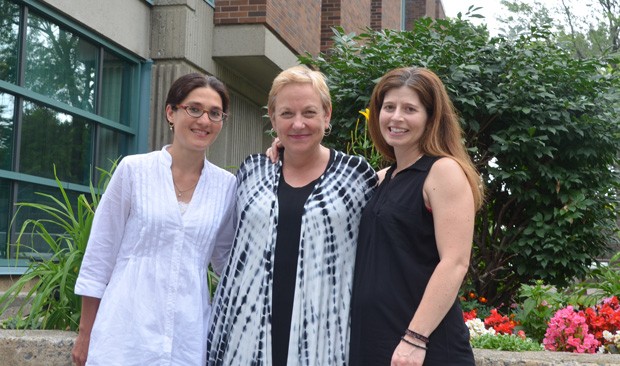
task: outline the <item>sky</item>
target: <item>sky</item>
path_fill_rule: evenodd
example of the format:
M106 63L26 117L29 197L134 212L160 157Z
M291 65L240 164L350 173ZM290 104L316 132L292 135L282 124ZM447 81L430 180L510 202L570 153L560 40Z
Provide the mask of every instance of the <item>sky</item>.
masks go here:
M495 20L501 12L503 8L498 0L441 0L447 17L455 17L460 12L464 15L470 6L481 7L481 9L476 12L486 17L484 19L478 18L471 18L470 20L475 24L486 23L491 33L499 26L497 21ZM549 0L543 0L543 2L549 2Z
M499 15L505 15L506 11L504 7L500 4L500 0L441 0L447 17L455 17L460 12L464 15L471 5L482 8L476 12L482 15L486 18L468 18L472 23L477 24L486 23L491 35L497 35L500 24L496 19ZM581 15L587 15L591 11L588 7L590 1L582 0L569 0L567 3L571 5ZM549 8L559 5L559 0L537 0ZM524 2L534 2L532 0Z

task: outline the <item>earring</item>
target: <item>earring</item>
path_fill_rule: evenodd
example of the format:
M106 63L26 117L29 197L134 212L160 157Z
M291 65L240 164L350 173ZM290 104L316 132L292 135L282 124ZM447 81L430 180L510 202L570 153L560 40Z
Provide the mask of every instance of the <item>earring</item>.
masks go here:
M330 135L332 131L332 125L330 124L328 124L328 126L326 130L324 131L324 135L325 137Z
M174 123L170 122L168 122L169 124L169 129L170 131L174 131Z

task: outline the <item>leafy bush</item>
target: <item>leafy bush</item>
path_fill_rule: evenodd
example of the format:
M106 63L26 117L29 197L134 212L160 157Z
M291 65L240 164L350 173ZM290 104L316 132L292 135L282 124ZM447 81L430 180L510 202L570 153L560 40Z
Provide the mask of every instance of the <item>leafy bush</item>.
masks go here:
M479 336L470 338L470 342L473 348L487 349L507 351L540 351L544 350L543 346L529 338L523 338L513 334L483 334Z
M346 146L352 129L359 129L354 116L366 107L376 81L388 70L404 66L420 66L429 68L439 75L459 112L468 148L487 185L488 196L485 205L477 216L473 254L468 281L473 291L494 304L511 303L521 284L540 279L561 289L575 278L582 278L591 264L605 252L612 241L617 240L617 191L620 181L618 173L620 142L620 79L613 65L620 63L618 59L574 59L558 45L552 33L544 29L534 29L515 40L489 36L487 31L461 19L424 19L415 20L412 31L368 30L356 36L335 28L334 45L326 54L300 57L302 62L318 68L327 76L334 104L332 134L324 140L336 147Z
M28 236L32 242L35 237L43 239L53 255L49 259L32 262L27 270L0 298L0 315L15 301L27 284L33 282L33 286L27 293L24 301L18 309L16 317L6 322L5 327L32 329L69 329L74 330L78 328L81 311L81 298L74 294L74 288L87 243L96 207L114 168L115 164L110 171L99 169L102 174L98 189L90 183L90 200L83 194L78 196L75 209L54 169L55 178L62 199L47 194L37 193L48 200L50 204L21 202L18 208L27 207L40 211L45 214L46 218L36 220L30 219L25 220L18 234L16 241L19 257L19 250L25 248L35 251L33 244L23 241Z
M530 337L539 342L543 340L548 326L548 322L556 311L563 305L565 299L563 293L558 293L553 286L545 285L542 280L537 280L534 285L522 285L519 292L519 298L522 299L522 303L518 305L515 310L515 318L519 323L518 329L524 330Z
M581 302L586 305L590 306L598 302L603 298L613 296L620 294L620 252L618 252L605 264L597 264L586 276L585 280L579 282L574 285L574 289L577 294L581 296Z

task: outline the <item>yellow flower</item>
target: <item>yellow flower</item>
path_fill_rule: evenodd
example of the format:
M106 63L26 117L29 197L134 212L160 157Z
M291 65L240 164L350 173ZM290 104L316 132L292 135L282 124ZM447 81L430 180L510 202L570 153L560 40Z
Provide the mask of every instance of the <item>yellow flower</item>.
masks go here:
M369 120L369 114L370 112L368 108L364 109L366 110L360 111L358 112L364 116L366 120Z

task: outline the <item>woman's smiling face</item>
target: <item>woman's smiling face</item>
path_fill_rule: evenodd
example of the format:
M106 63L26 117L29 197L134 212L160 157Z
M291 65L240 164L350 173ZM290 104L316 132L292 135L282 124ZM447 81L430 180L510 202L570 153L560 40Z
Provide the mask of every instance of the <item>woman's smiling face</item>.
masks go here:
M167 106L166 113L167 111L168 120L174 124L174 131L173 144L185 149L205 151L215 140L222 129L223 121L217 122L213 122L209 120L207 111L198 118L190 116L183 107L179 107L173 110L171 106ZM213 89L206 87L199 87L190 92L180 105L189 106L199 109L206 110L211 110L215 109L222 110L222 101L220 95Z
M283 146L288 153L303 153L308 152L320 145L326 129L329 124L330 116L331 111L325 111L320 97L310 83L294 83L285 86L279 91L276 97L275 106L271 116L272 125Z
M414 147L418 148L421 137L425 129L428 117L426 109L422 104L417 93L407 86L392 89L386 92L379 115L379 120L382 136L390 146L394 147L395 151L399 149L404 149L408 150Z

